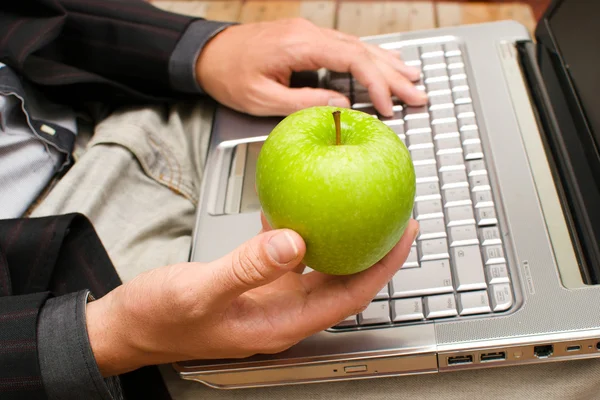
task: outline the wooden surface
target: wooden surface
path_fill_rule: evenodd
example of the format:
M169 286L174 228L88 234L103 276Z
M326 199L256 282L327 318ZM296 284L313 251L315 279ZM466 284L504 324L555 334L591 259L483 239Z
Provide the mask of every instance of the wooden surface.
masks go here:
M444 26L451 26L507 19L514 19L525 25L532 33L536 23L531 8L525 3L466 3L422 1L364 1L342 0L231 0L187 1L189 0L167 1L153 1L156 6L172 11L221 21L256 22L295 17L302 17L310 20L319 26L335 28L345 32L360 36L426 29Z

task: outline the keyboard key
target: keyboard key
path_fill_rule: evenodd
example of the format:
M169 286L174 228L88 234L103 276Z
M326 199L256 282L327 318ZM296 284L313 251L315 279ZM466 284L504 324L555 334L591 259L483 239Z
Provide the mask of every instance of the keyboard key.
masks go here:
M442 105L453 104L453 98L451 94L440 94L442 95L430 96L429 99L429 103L432 109L437 106Z
M456 304L455 299L453 294L449 294L445 295L441 295L425 297L424 302L425 314L427 318L439 318L455 316L457 315Z
M435 218L431 219L420 221L419 226L419 235L416 240L432 239L439 238L445 238L447 235L445 227L445 223L443 218Z
M491 312L487 291L476 291L474 292L460 293L458 296L458 309L460 315L470 315L487 313Z
M440 173L441 178L442 190L451 188L460 187L464 187L468 185L467 180L466 172L463 170L453 170L449 171L444 171Z
M468 176L483 175L487 175L487 170L485 164L483 160L473 160L471 161L467 161L466 163L466 167L468 175Z
M490 191L491 189L488 177L487 175L475 175L477 176L469 177L469 182L471 189L472 192L485 191Z
M468 131L464 131L460 132L461 140L462 140L463 146L473 144L480 144L481 142L479 132L478 130L466 130Z
M450 56L452 57L447 57L446 61L448 65L448 67L452 69L453 68L464 67L464 65L462 57L458 56Z
M490 295L492 306L492 311L497 312L508 310L512 305L512 291L509 284L504 284L490 285Z
M485 226L497 225L498 222L496 216L495 209L492 207L483 207L475 209L475 212L478 226L482 227Z
M438 139L438 135L452 133L454 137L459 137L459 132L457 123L455 118L449 118L445 120L438 120L438 122L433 125L433 129L434 137ZM451 137L450 135L446 135L446 137Z
M389 304L387 301L378 301L376 302L372 302L358 317L358 321L360 325L369 325L391 323Z
M421 165L415 166L415 170L416 178L417 183L426 182L434 182L438 181L437 167L434 163L433 165Z
M452 88L461 88L468 87L468 83L466 77L467 76L457 76L455 75L451 77L450 82Z
M420 257L421 262L429 260L445 259L449 258L448 246L446 238L440 238L436 239L432 239L424 240L418 242L418 246Z
M462 246L451 248L452 256L453 276L457 291L464 291L482 289L487 289L486 281L484 273L484 269L479 245L473 245L471 246Z
M407 136L408 135L431 132L432 131L428 119L410 119L406 121L406 125L405 127Z
M374 299L378 300L383 299L388 299L389 297L389 289L387 283L377 294Z
M409 61L411 61L420 60L419 53L419 48L415 46L416 47L404 47L399 50L400 52L400 57L405 63Z
M475 143L471 144L465 144L464 146L465 160L472 160L479 159L483 158L483 153L482 148L480 143Z
M357 324L357 320L355 315L351 315L353 316L349 316L345 319L336 325L336 327L355 327Z
M442 81L435 81L426 83L428 93L429 92L439 90L446 90L444 89L450 90L450 84L449 80L444 80Z
M402 268L418 268L419 266L417 250L416 246L411 246L411 249L407 258L407 259L403 265Z
M424 183L419 183L416 185L416 189L415 202L425 200L441 199L440 187L438 182L426 182Z
M465 90L461 90L455 91L453 89L453 93L454 103L458 105L459 104L463 104L472 103L471 95L469 90Z
M471 205L472 203L469 188L465 186L461 187L456 187L443 190L444 208L452 207L456 206Z
M449 75L452 76L460 76L461 78L466 75L464 66L454 65L453 67L448 69Z
M486 265L485 268L486 276L488 284L510 283L508 271L506 264L493 264L491 265Z
M465 206L461 206L451 207L446 208L447 222L448 227L475 224L475 219L472 207L469 205Z
M482 190L484 191L479 191L475 192L474 198L475 208L489 207L493 207L494 204L492 195L491 190Z
M483 252L484 262L486 265L506 263L502 246L498 245L493 245L489 246L483 246Z
M502 243L499 229L496 227L487 227L479 230L480 241L483 246L494 245L499 245Z
M459 128L461 131L466 130L470 130L477 129L477 124L473 115L470 117L463 117L458 120Z
M473 108L472 104L461 104L456 106L456 114L458 119L466 118L475 117L474 109Z
M444 44L445 53L446 57L460 56L461 55L461 51L459 46L457 42L449 42Z
M435 200L428 200L416 202L414 206L414 212L417 220L422 221L420 220L435 218L443 218L442 206L442 202L440 198Z
M425 44L427 45L422 45L420 49L421 53L421 58L428 58L432 57L443 56L444 54L444 50L442 46L442 44Z
M457 169L465 169L465 166L462 153L453 153L443 154L438 157L438 162L439 172L443 171Z
M418 146L426 144L430 144L433 143L433 140L431 132L425 132L421 133L409 135L407 139L409 144L409 149Z
M435 145L438 151L438 155L440 151L444 153L459 151L462 146L460 138L457 136L447 137L440 135L435 141ZM448 150L456 150L454 151L446 151Z
M420 268L400 269L394 276L391 282L392 298L401 298L443 293L449 293L453 291L451 271L448 258L443 260L427 261L422 263Z
M460 226L454 226L449 228L449 237L450 247L462 246L469 245L478 245L479 241L475 225L464 225Z
M405 136L405 129L404 124L399 124L395 125L387 125L391 128L390 129L399 136Z
M423 58L422 60L423 70L426 70L428 66L429 67L438 68L446 68L446 60L444 56L442 55L438 55L440 56L435 56Z
M438 82L450 82L450 78L447 76L440 76L436 77L432 77L426 78L424 80L425 84L428 84Z
M434 78L447 77L448 75L447 70L444 64L444 68L428 69L430 70L423 71L425 78L425 82L427 83L429 79Z
M392 301L392 316L394 322L410 321L414 321L423 319L424 317L422 302L421 298L420 297L416 298L411 298L395 300Z
M426 148L420 148L414 149L410 151L413 162L428 160L434 160L435 162L435 155L433 146Z
M429 118L429 114L428 110L426 106L420 106L416 107L407 107L404 111L405 115L404 117L406 121L412 119L416 119L423 118L427 119Z

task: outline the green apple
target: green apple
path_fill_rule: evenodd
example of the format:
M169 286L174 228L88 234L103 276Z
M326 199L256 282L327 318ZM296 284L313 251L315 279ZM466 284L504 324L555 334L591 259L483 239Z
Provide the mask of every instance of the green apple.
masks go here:
M370 115L356 110L331 107L312 107L293 113L281 121L269 135L262 147L257 161L256 189L265 217L273 228L289 228L302 235L307 247L304 263L315 270L332 275L345 275L360 272L372 266L391 250L401 237L411 216L416 188L415 170L409 152L401 140L386 124ZM335 118L339 118L337 131Z

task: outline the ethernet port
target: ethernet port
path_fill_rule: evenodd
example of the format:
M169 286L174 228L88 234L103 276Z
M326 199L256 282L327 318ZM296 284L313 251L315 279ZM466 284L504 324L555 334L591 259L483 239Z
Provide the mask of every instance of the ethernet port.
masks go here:
M553 353L553 345L543 345L541 346L535 346L534 349L534 353L535 357L542 359L542 358L546 358L550 357Z

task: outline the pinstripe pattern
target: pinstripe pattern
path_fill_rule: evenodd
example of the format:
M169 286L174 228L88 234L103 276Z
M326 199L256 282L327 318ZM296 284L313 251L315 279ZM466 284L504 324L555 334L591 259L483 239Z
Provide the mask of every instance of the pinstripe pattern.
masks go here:
M37 347L37 322L41 307L50 296L59 296L85 289L91 289L97 299L101 297L121 283L106 252L89 221L82 215L71 214L62 216L27 219L0 220L0 400L24 399L33 400L46 398L39 366ZM126 399L141 398L168 398L168 394L155 367L149 367L121 376Z
M21 0L0 2L0 62L10 66L33 82L43 86L46 92L61 102L72 103L80 98L116 101L124 100L149 101L170 99L177 95L170 86L169 71L169 59L185 29L195 18L169 13L158 9L146 2L138 0Z

